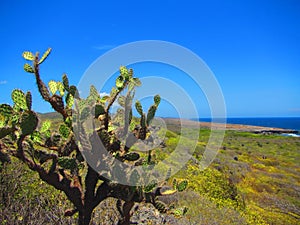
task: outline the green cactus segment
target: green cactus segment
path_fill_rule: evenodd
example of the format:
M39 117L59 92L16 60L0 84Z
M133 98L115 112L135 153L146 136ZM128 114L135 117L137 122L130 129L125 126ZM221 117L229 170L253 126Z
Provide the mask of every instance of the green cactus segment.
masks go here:
M149 126L151 122L155 115L157 108L157 106L156 105L152 105L149 109L147 115L147 121L146 119L147 126Z
M101 115L105 114L105 110L103 106L104 105L98 104L96 104L95 107L95 118L97 118Z
M30 92L28 91L26 94L25 99L26 97L26 103L28 110L31 110L32 104L32 96Z
M72 126L72 122L73 118L74 117L70 116L66 118L64 122L65 122L65 123L70 129Z
M133 78L132 81L134 84L134 85L138 87L141 86L141 82L139 78Z
M32 133L36 128L38 124L38 118L36 114L32 111L27 111L29 112L24 112L21 117L21 122L20 127L23 135L28 135Z
M67 169L72 171L76 169L77 167L76 159L75 158L65 157L59 157L58 160L58 165L64 169Z
M65 89L65 90L69 91L70 86L69 88L69 82L68 78L66 74L63 74L62 79L63 82L62 82Z
M27 107L25 94L20 90L19 89L15 89L15 91L14 89L11 95L12 99L16 106L23 110L28 110L28 107Z
M34 131L31 135L31 139L36 143L41 143L42 141L41 133L37 131Z
M60 124L59 131L60 135L65 138L68 138L70 134L71 130L70 129L67 125L63 124L61 126Z
M32 61L36 58L35 57L33 53L28 51L24 51L22 55L24 59Z
M68 93L66 96L66 103L68 108L72 108L72 107L74 103L74 98L72 94Z
M20 118L19 114L12 114L10 118L10 120L13 126L17 125L19 122Z
M154 98L154 102L157 107L160 103L161 99L162 98L158 95L155 95Z
M50 48L48 48L43 55L39 61L38 64L40 64L44 62L51 52L52 49Z
M104 96L100 99L100 101L101 103L105 104L110 97L111 96L106 95Z
M177 180L175 179L174 178L172 182L173 188L173 189L177 189Z
M138 113L142 116L143 115L143 111L142 106L140 102L141 101L137 101L136 100L135 107Z
M14 131L14 128L8 127L1 127L0 130L0 139L1 139L10 134Z
M100 98L100 96L95 86L93 85L91 85L90 88L89 98L90 98L95 101L98 101Z
M12 117L11 116L13 113L13 109L10 105L6 104L1 104L0 107L0 114L4 116L6 118Z
M64 86L61 82L57 82L57 88L60 94L60 96L63 96L64 94L64 90L65 92Z
M121 66L120 69L120 73L122 77L126 80L128 80L130 76L130 75L126 67L125 66Z
M182 181L176 185L176 189L180 192L184 191L187 187L188 183L188 182L189 181L186 180Z
M116 86L119 90L123 88L124 86L124 77L123 76L119 76L116 80Z
M78 96L79 98L79 94L76 87L77 86L71 85L69 89L69 93L73 95L73 97L74 97Z
M34 69L27 63L25 64L24 65L24 70L29 73L34 73Z
M167 207L165 203L161 201L155 201L155 204L154 205L157 210L161 213L165 213L167 211Z
M115 96L118 92L118 90L114 87L112 87L110 92L110 96Z
M54 95L57 91L58 90L57 86L57 82L56 82L52 80L48 82L48 84L51 94Z
M144 113L141 117L140 122L140 124L142 128L146 128L146 117Z
M125 96L119 96L118 101L118 102L121 107L125 107L125 100L126 102Z
M42 133L44 133L50 129L51 125L51 121L47 120L44 122L43 123L41 126L40 131Z
M134 152L129 152L131 153L128 153L124 155L124 159L130 161L135 161L139 159L140 157L140 155L139 154Z
M149 193L152 192L157 185L157 182L153 180L154 181L152 181L147 185L144 187L144 191L145 193Z

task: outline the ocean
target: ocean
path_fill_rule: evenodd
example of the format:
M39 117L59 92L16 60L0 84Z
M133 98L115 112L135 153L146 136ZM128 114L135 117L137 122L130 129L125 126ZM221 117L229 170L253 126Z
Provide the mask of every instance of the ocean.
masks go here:
M298 131L299 134L300 132L300 117L274 117L266 118L268 117L264 117L262 118L227 118L226 120L228 124L234 124L251 125L255 126L272 127L277 128L290 129ZM211 122L211 118L200 118L199 121L207 122ZM218 119L215 119L215 122L218 122Z

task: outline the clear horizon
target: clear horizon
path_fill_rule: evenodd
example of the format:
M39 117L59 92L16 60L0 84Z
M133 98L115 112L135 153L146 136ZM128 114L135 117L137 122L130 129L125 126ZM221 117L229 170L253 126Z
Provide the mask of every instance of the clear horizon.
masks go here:
M175 43L189 49L202 58L214 74L223 92L227 110L227 118L268 117L300 117L300 60L300 2L295 0L281 1L205 1L154 1L148 2L132 1L115 3L111 2L91 1L84 3L77 1L59 1L43 2L34 0L26 2L4 1L0 3L2 35L1 40L1 65L0 86L1 90L0 103L11 103L10 93L15 88L33 92L33 109L39 112L51 112L51 107L44 102L38 94L33 76L23 71L24 59L20 56L24 50L44 52L49 46L54 50L40 70L43 81L60 80L63 73L67 73L71 84L77 84L89 66L100 56L119 45L142 40L161 40ZM182 71L164 65L145 63L131 66L138 77L158 75L174 81L186 91L194 102L201 118L210 117L210 107L205 96ZM163 117L177 117L176 109L170 105L162 103L156 115ZM101 92L109 92L108 85ZM189 117L188 110L184 116Z

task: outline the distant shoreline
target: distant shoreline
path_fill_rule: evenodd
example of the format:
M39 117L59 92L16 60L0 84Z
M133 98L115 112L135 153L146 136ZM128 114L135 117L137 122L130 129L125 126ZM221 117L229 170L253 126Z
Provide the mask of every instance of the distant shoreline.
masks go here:
M298 130L279 128L270 127L258 126L249 125L235 124L226 124L226 130L234 130L239 131L256 133L267 134L298 134ZM181 123L183 126L194 127L201 127L217 129L224 129L224 124L218 123L205 122L186 119L170 118L163 118L167 125L175 125L179 126Z

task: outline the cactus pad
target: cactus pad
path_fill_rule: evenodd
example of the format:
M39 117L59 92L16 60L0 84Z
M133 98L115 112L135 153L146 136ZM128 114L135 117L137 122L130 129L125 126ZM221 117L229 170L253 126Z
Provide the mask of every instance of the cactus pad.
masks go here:
M15 89L15 91L14 89L11 95L13 101L18 108L19 106L19 108L24 110L28 110L28 107L27 107L25 94L20 90L19 89Z
M155 204L154 205L157 210L161 213L165 213L167 211L167 207L165 203L161 201L155 201Z
M66 103L68 108L72 108L72 107L74 103L74 98L72 94L70 93L69 92L66 96Z
M36 58L35 57L33 53L28 51L24 51L22 55L24 59L32 61Z
M138 113L142 116L143 115L143 111L142 106L140 102L141 101L137 101L136 100L135 107Z
M123 78L127 80L129 79L129 74L127 68L125 66L121 66L120 69L120 73Z
M48 48L45 52L41 58L38 63L39 64L43 63L47 57L48 57L51 52L52 49L50 48Z
M24 65L24 70L29 73L34 73L34 69L27 63L25 64Z
M152 192L157 185L156 181L154 180L152 181L147 185L144 187L144 191L145 193L149 193Z
M70 87L69 86L69 82L68 78L66 74L63 74L62 78L62 82L65 89L66 90L68 91Z
M77 167L76 159L68 157L59 157L58 160L58 165L64 169L67 169L72 171L76 169Z
M26 103L28 110L31 110L32 104L32 96L30 92L28 91L26 94L25 99L26 97Z
M105 110L103 106L104 105L98 104L96 104L95 107L95 118L97 118L101 115L105 114Z
M160 103L161 99L162 98L158 95L155 95L154 98L154 102L157 107Z
M68 138L71 131L69 127L67 125L63 124L61 126L60 124L59 131L60 135L65 138Z
M176 189L180 192L184 191L187 187L188 183L188 182L189 181L186 180L182 181L176 185Z
M53 95L57 92L58 88L57 87L57 83L54 81L52 80L48 82L48 84L51 94Z
M27 111L29 112L24 112L21 117L21 125L20 123L21 130L23 135L28 135L32 133L36 128L38 124L38 118L36 114L32 111Z
M124 84L124 77L123 76L119 76L116 80L116 86L119 90L123 88Z
M132 80L135 86L139 87L140 85L141 87L141 82L139 78L133 78Z
M64 86L61 82L57 82L57 88L61 97L62 96L64 95L64 90L65 92Z
M41 134L42 133L44 133L50 129L51 125L51 121L47 120L44 122L43 123L40 129Z
M157 108L157 106L156 105L152 105L149 109L147 114L147 118L146 122L148 126L149 126L151 122L155 115Z
M4 116L6 118L11 117L12 113L13 113L13 109L10 105L6 104L1 104L0 107L0 114Z
M14 128L8 127L1 127L0 130L0 139L1 139L8 135L14 131Z

